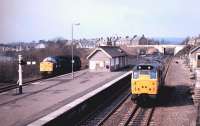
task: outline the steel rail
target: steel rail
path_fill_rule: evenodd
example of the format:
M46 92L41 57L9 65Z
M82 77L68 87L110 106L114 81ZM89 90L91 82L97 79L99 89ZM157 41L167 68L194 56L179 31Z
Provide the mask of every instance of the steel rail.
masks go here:
M128 125L133 117L139 109L140 108L137 104L133 110L132 110L131 114L128 118L124 124L121 125L123 126L128 126Z
M103 125L103 124L110 116L114 114L115 111L116 113L117 108L118 110L120 106L129 98L131 94L130 93L124 97L111 111L107 113L105 117L99 121L100 122L96 125L99 126Z
M40 81L44 81L53 79L58 78L64 76L69 76L72 74L70 73L66 73L68 74L64 74L60 75L47 78L43 78L41 77L37 79L32 80L24 82L23 85L24 86L26 86L34 82ZM11 84L9 85L0 87L0 93L1 93L14 89L18 88L20 86L17 84ZM87 72L82 72L84 73L88 72L86 71ZM75 73L77 73L76 71Z
M149 126L152 118L153 116L154 110L155 112L155 108L154 106L151 110L150 114L147 120L147 124L146 122L145 126Z

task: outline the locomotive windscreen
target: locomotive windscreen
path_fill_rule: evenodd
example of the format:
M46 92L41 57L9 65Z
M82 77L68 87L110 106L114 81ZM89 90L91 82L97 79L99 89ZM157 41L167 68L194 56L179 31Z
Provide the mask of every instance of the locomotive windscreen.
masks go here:
M137 70L152 70L153 68L153 66L149 65L138 65L137 68Z
M47 57L42 61L47 62L51 62L56 63L56 59L53 57Z

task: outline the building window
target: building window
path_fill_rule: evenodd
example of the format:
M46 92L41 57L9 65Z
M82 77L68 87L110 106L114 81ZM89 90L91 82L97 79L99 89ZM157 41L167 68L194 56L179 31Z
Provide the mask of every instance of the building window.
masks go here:
M96 62L94 61L90 61L89 64L90 64L89 67L91 69L95 69L96 65Z
M114 66L114 59L115 58L111 59L111 66Z
M197 59L200 60L200 55L199 56L198 54Z
M105 62L106 65L110 65L110 63L107 59Z
M104 61L100 61L100 67L104 67Z
M106 69L109 69L109 65L106 65Z
M116 61L116 65L120 64L119 63L119 58L117 56Z

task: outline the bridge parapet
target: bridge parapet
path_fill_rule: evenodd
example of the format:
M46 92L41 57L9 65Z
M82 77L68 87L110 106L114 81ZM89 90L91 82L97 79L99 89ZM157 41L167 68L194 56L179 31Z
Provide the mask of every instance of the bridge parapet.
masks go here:
M187 45L130 45L127 47L131 47L146 48L151 48L152 47L158 49L159 52L164 53L164 49L169 48L173 48L174 50L174 56L176 54L186 46Z

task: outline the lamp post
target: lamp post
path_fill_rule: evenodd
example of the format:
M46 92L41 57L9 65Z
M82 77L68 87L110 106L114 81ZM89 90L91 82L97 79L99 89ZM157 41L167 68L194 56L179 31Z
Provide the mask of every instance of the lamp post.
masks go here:
M74 79L74 69L73 71L74 67L73 68L74 60L74 54L73 41L73 34L74 26L79 26L81 24L79 23L75 23L77 24L72 24L71 29L72 27L72 40L71 44L72 48L71 46L72 52L72 79Z

